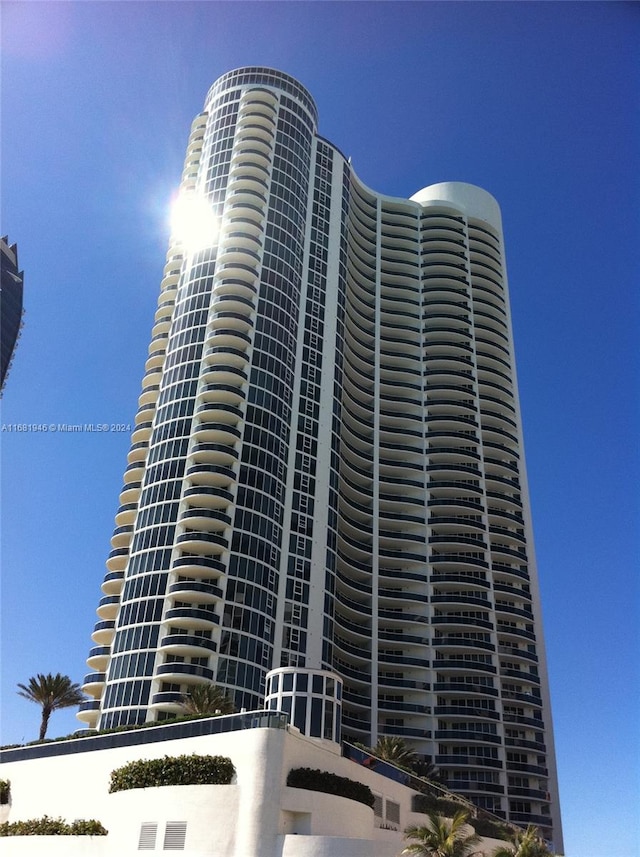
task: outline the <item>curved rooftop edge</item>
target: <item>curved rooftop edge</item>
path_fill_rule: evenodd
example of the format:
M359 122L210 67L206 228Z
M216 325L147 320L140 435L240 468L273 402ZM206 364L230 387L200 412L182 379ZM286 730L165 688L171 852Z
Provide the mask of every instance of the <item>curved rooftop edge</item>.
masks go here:
M502 221L500 208L496 200L489 192L478 186L462 182L443 182L425 187L410 197L411 200L425 207L444 204L450 204L463 211L467 216L485 221L501 232L502 228Z
M226 90L239 85L248 84L278 88L300 101L309 112L313 118L316 129L318 124L318 113L316 104L310 93L296 78L277 69L265 66L245 66L229 71L217 79L210 88L205 99L205 111L207 111L211 100Z

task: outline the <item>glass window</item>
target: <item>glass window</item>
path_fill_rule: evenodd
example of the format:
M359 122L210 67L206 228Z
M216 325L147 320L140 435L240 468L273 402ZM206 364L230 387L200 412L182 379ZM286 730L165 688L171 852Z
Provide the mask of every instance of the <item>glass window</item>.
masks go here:
M299 674L297 677L297 681L296 686L298 692L307 692L308 686L308 674Z
M321 737L322 733L321 729L322 725L322 715L323 701L319 698L312 698L310 735L314 737Z
M334 707L332 702L328 700L325 700L324 723L324 730L323 737L326 739L333 740L333 711Z
M295 705L294 725L304 733L306 732L306 723L307 699L303 697L297 697Z
M285 673L283 676L283 691L293 691L293 673Z
M323 676L319 675L314 675L312 681L312 690L314 694L323 694Z

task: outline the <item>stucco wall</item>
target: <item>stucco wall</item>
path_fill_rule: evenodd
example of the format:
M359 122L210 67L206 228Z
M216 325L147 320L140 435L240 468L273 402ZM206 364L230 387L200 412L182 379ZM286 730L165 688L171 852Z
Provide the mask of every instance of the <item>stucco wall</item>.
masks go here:
M111 852L107 851L108 837L100 836L26 836L22 837L10 837L2 838L1 852L3 857L104 857Z
M184 857L394 857L404 848L403 831L409 824L423 824L426 816L411 812L412 790L338 755L336 746L309 739L293 731L263 728L9 763L0 766L0 777L12 780L9 820L61 815L67 822L77 818L96 818L109 830L109 837L45 837L54 843L44 848L42 837L6 838L0 850L9 857L46 854L55 857L135 857L142 822L158 824L155 851L161 853L166 822L187 822ZM130 761L193 753L230 756L236 768L236 777L230 786L186 786L133 790L108 794L109 772ZM382 799L382 807L392 801L399 816L392 829L379 828L385 817L375 817L372 808L345 798L285 786L289 770L298 767L316 768L363 782ZM483 850L490 856L496 843L488 839Z

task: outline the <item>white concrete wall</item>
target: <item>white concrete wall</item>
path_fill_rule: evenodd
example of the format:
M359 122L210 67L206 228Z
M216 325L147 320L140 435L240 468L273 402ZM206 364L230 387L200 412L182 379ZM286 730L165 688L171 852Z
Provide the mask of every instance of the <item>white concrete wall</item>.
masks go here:
M105 857L112 852L107 851L109 837L101 836L25 836L23 837L10 837L2 838L2 845L1 849L2 857Z
M27 837L3 839L2 857L46 854L55 857L132 857L139 854L138 842L142 822L158 823L155 852L162 851L165 826L168 821L187 822L184 857L395 857L404 847L403 831L409 824L424 824L425 815L411 812L412 790L336 754L336 747L309 739L296 732L276 729L256 729L2 764L0 777L12 780L9 820L61 815L67 822L79 818L97 818L109 831L108 837ZM195 753L229 756L238 772L232 785L181 786L131 790L108 794L109 772L130 761ZM377 794L400 805L400 819L396 830L381 829L372 808L346 798L285 786L289 770L299 767L315 768L365 783ZM489 856L497 843L488 839L484 851Z
M183 821L187 823L185 850L191 857L203 855L230 855L235 853L235 844L238 815L239 789L237 785L194 785L129 790L109 795L104 805L104 825L109 831L109 854L123 856L138 854L138 843L141 823L148 822L157 824L156 850L162 850L166 823L172 821Z

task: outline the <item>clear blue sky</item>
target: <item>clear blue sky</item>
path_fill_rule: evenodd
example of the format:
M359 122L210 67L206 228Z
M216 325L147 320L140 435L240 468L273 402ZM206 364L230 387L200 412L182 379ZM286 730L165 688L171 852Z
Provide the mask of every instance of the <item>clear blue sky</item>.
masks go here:
M428 184L451 179L479 184L497 196L503 210L520 385L550 670L567 857L637 857L639 660L637 407L638 401L638 126L640 7L638 3L240 2L2 2L2 233L17 243L26 279L26 322L2 404L2 423L132 423L164 259L167 203L179 180L189 126L213 80L231 68L248 64L273 65L301 79L318 101L321 133L352 158L361 179L380 192L406 197ZM60 671L82 681L129 442L128 434L4 433L1 438L3 479L2 698L4 743L31 740L37 733L39 710L15 695L15 684L38 672ZM53 714L50 735L65 734L79 725L70 712Z

